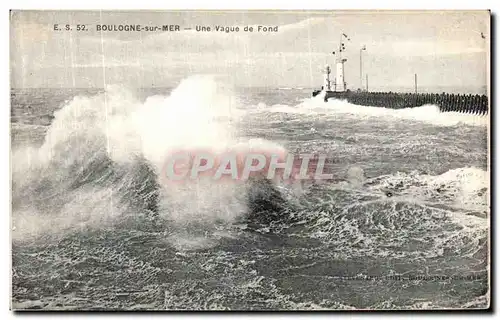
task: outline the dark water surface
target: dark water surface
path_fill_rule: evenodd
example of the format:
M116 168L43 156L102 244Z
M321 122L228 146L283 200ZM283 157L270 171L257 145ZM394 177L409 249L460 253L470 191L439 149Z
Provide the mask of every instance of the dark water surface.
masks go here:
M120 120L137 118L129 101L136 101L140 108L147 108L146 96L168 94L172 90L110 91L103 106L99 91L49 90L15 90L12 98L13 206L13 308L74 309L220 309L245 310L449 308L483 308L489 305L488 274L488 214L487 129L484 118L439 113L431 106L399 111L354 106L340 101L309 100L309 90L240 89L233 94L237 99L239 119L232 130L241 141L258 138L277 143L296 153L327 153L333 155L332 172L336 181L305 188L298 194L280 186L264 193L270 196L260 208L232 193L217 194L214 190L198 190L194 197L161 192L151 154L121 162L116 160L133 148L133 123ZM196 102L180 90L166 105ZM102 113L107 107L117 111L108 117L101 131ZM109 141L102 132L119 133L120 139ZM240 209L252 207L253 215L238 213ZM188 137L198 136L194 124ZM207 131L199 132L200 139L207 139ZM210 93L206 98L207 105L212 106Z

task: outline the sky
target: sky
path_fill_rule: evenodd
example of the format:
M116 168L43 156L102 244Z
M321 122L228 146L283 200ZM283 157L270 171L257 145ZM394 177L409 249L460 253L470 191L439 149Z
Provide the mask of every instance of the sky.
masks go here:
M331 54L338 46L341 33L348 35L349 41L345 40L345 79L349 89L358 89L368 74L370 88L413 88L414 74L418 74L418 86L435 88L448 87L484 87L487 83L489 53L490 17L488 11L223 11L12 11L10 20L11 86L15 88L50 87L73 87L77 88L98 87L118 83L133 87L174 87L183 79L195 74L214 74L224 76L237 86L266 87L320 87L323 81L322 70L326 64L335 65L335 56ZM101 32L96 30L96 24L156 26L171 24L180 26L180 32ZM239 27L240 31L235 33L195 31L196 26L209 26L213 29L217 26ZM244 26L278 26L278 32L243 32ZM54 31L54 23L63 29L65 24L71 24L73 31ZM366 45L366 51L362 52L363 74L360 80L360 48ZM76 31L76 24L86 25L86 31Z

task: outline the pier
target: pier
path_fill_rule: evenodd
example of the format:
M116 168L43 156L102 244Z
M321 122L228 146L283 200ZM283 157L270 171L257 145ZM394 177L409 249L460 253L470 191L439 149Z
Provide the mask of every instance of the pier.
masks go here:
M330 91L324 92L324 97L325 103L329 98L344 100L350 103L363 106L383 107L393 109L398 109L418 107L425 105L434 105L438 106L441 112L455 112L479 115L484 115L488 114L488 98L486 95L458 94L440 93L442 94L430 93L406 93L384 92L348 91ZM313 97L322 92L318 90L313 92Z
M489 112L489 104L488 97L485 95L438 93L418 93L417 78L417 74L414 75L415 93L381 92L368 92L368 77L366 77L366 90L359 89L355 91L347 89L347 84L345 80L344 67L347 59L343 57L346 42L351 40L345 33L341 32L339 44L337 50L332 52L336 57L335 68L336 73L333 82L330 77L332 70L328 64L325 66L323 76L323 85L321 89L313 91L312 96L314 97L320 94L326 103L330 98L343 100L356 105L388 108L393 109L397 109L412 108L427 105L435 105L439 107L440 112L455 112L472 114L477 115L487 115ZM360 84L362 84L363 69L362 57L363 51L368 50L364 44L359 51L360 59Z

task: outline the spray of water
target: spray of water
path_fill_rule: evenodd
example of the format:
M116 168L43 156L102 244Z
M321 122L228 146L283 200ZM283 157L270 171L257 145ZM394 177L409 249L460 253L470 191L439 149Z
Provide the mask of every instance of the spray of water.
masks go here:
M286 113L326 115L334 114L354 117L358 118L379 117L387 119L396 119L417 121L442 126L452 126L460 124L464 124L474 126L486 126L489 122L489 115L474 115L455 112L440 112L439 107L434 105L425 105L420 107L400 109L394 109L378 107L354 105L344 100L330 99L325 103L322 97L308 98L296 106L280 105L266 106L262 105L256 110Z
M90 97L82 96L76 97L55 113L55 118L46 134L45 141L40 148L24 148L13 151L13 214L14 238L59 231L85 226L104 226L117 222L116 218L143 212L155 212L175 225L188 226L194 224L207 226L219 223L231 222L245 214L247 210L245 198L247 190L245 185L208 185L202 181L193 181L178 187L158 184L158 176L167 154L178 148L209 149L216 152L241 144L236 138L238 118L237 100L228 88L223 86L212 77L196 76L185 80L167 96L153 96L142 102L137 99L126 89L116 86L109 86L104 93Z

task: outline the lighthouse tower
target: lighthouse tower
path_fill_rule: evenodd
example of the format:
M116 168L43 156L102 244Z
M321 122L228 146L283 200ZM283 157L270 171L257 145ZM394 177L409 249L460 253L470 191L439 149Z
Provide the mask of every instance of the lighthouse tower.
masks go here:
M346 83L344 79L344 63L348 60L346 59L338 59L336 63L336 72L335 87L335 91L338 92L342 92L346 91Z
M325 67L324 71L324 75L323 90L326 91L331 91L331 85L330 76L331 70L329 65L327 64Z
M344 36L349 42L350 40L348 37L345 33L341 33L340 35L340 39L338 53L336 61L336 69L335 86L334 91L337 92L345 92L347 88L346 83L344 77L344 63L348 60L342 57L342 53L345 49L344 40Z

